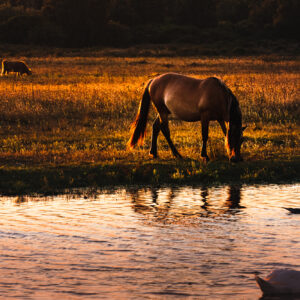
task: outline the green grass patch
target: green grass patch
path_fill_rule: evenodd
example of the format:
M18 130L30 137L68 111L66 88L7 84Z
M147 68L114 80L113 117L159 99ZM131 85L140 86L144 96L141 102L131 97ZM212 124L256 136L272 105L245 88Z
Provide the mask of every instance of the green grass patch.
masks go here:
M214 161L207 164L192 160L163 160L159 161L150 161L124 164L120 163L64 166L52 167L27 167L17 168L13 167L0 169L0 193L4 195L39 194L55 194L69 189L89 187L96 187L143 184L144 185L163 185L167 184L184 185L213 185L238 183L242 184L299 182L300 178L300 160L294 161L266 161L244 162L237 164L233 164L226 161Z

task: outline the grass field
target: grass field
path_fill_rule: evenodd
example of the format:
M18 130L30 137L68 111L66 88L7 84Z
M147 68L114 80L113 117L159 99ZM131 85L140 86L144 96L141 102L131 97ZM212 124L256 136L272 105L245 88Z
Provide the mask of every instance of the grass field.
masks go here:
M33 71L33 76L16 77L12 74L0 78L0 99L1 113L0 126L0 192L5 193L16 193L40 191L50 192L56 189L81 186L99 186L106 184L154 183L159 184L171 182L211 183L232 181L251 182L299 181L300 149L299 145L300 135L300 98L299 94L300 72L300 63L298 59L286 59L275 57L223 58L179 57L99 57L94 55L89 57L17 57L26 61ZM129 127L135 116L146 82L153 76L167 72L177 72L200 78L211 76L219 77L228 85L239 100L243 116L243 123L248 126L244 134L246 139L243 145L242 152L245 162L235 165L228 162L225 154L224 141L220 127L212 122L210 128L208 150L211 162L204 166L200 161L201 127L200 123L184 123L174 120L170 122L171 137L185 160L174 160L162 134L159 138L159 159L151 160L148 156L150 141L151 123L155 115L151 108L147 136L143 147L130 151L125 148L129 137Z

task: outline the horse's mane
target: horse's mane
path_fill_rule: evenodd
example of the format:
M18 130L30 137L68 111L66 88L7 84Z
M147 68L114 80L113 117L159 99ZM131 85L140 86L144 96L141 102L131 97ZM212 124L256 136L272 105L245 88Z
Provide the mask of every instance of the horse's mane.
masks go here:
M218 81L220 85L225 91L228 97L229 109L229 121L232 125L233 124L240 126L242 125L242 119L241 112L239 107L239 103L237 99L230 89L223 81L219 79Z
M239 104L236 98L233 94L229 88L228 87L229 95L229 96L231 99L229 114L229 121L232 125L233 124L240 126L242 125L242 119L241 112L239 106Z
M232 139L232 134L231 125L234 125L240 127L242 126L242 118L241 111L239 107L239 103L237 99L230 89L223 81L219 80L218 80L220 85L224 90L227 95L228 99L229 107L228 106L229 114L229 130L227 136L226 134L225 142L226 148L229 155L231 155L232 147L231 141Z

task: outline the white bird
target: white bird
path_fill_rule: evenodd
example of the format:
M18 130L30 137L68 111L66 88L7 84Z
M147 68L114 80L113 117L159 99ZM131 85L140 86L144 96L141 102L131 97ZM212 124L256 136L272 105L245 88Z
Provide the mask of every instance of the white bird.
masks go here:
M264 279L263 279L256 275L255 279L262 291L264 296L275 295L286 294L293 295L295 294L300 295L300 271L293 270L289 269L277 269L272 272Z

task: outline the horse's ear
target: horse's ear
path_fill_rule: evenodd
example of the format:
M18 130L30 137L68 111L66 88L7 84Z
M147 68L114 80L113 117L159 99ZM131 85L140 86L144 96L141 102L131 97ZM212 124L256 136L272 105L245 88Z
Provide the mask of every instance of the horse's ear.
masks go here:
M243 128L242 126L242 131L244 131L247 127L248 126L244 126Z

